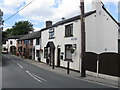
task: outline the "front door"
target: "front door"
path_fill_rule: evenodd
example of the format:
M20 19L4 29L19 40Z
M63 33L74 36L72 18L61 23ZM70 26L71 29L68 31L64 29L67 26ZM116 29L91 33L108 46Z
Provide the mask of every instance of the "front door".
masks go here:
M60 48L58 48L57 57L57 65L59 68L60 64L60 50L61 52Z

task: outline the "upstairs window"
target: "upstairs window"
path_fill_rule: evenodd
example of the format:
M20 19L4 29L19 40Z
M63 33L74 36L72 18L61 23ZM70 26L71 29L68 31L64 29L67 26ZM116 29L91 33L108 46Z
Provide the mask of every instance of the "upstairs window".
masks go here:
M73 35L73 24L68 24L70 25L66 25L65 28L65 37L72 37Z
M39 45L40 43L39 38L37 38L36 41L36 45Z
M11 46L13 43L11 40L10 42Z
M18 44L22 44L22 41L18 41Z
M49 39L51 39L55 38L54 35L54 28L50 28L49 31Z

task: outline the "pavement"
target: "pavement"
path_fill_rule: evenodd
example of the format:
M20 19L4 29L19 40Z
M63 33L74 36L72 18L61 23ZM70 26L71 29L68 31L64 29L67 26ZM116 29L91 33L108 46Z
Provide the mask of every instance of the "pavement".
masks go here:
M115 88L119 88L119 85L120 83L119 83L116 81L111 80L103 78L93 76L87 75L85 76L87 77L83 77L79 76L82 75L78 72L71 70L70 69L70 74L67 74L67 69L59 67L55 67L55 69L52 69L52 66L50 66L44 63L35 61L36 60L25 59L21 59L27 62L42 68L52 72L61 74L66 76L69 77L77 79L82 80L89 82L96 83L103 85L108 86ZM22 57L18 57L14 55L12 56L15 56L16 58L20 58Z

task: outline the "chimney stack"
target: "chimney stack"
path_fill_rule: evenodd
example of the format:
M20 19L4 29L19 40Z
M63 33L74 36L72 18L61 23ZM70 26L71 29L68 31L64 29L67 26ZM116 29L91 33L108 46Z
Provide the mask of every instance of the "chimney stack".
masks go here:
M52 26L52 21L46 21L46 28L47 28L51 26Z
M100 10L102 8L102 4L101 0L92 0L92 10Z

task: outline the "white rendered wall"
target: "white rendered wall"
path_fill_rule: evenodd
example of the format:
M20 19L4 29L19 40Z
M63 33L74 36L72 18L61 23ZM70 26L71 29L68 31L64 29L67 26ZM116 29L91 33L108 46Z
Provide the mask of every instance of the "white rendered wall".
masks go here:
M40 50L40 44L38 45L36 45L36 39L34 39L33 42L33 46L35 46L35 60L38 61L38 57L36 57L36 50ZM40 43L40 39L39 37L39 41ZM41 56L41 55L40 54L40 56Z
M16 48L17 44L16 46L17 42L17 39L8 39L8 52L10 52L10 48L11 46L15 46ZM10 41L12 41L12 44L10 44Z
M96 14L94 14L86 18L86 36L87 40L86 38L87 42L86 43L87 51L99 53L106 52L116 52L117 54L118 50L118 27L116 23L111 18L102 8L100 11L99 9L96 13ZM96 15L96 17L94 16ZM90 17L92 18L89 18Z

